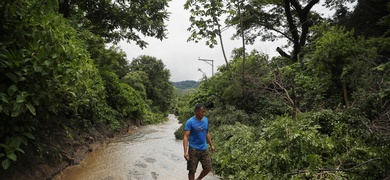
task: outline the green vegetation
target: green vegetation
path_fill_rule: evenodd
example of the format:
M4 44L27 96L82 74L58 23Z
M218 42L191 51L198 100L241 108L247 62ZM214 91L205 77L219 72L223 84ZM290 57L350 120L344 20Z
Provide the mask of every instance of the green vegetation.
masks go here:
M130 65L130 70L136 72L145 72L146 77L142 78L147 81L143 81L146 93L147 101L153 102L149 105L150 109L154 112L166 113L167 116L170 109L170 104L173 97L173 86L169 81L170 73L168 69L165 69L165 66L161 60L157 60L155 57L145 56L141 56L133 60Z
M19 173L20 167L30 168L36 159L54 164L63 161L74 163L62 147L74 148L92 141L94 132L117 132L131 124L162 122L172 109L182 124L193 114L193 106L198 102L206 105L212 133L217 150L213 163L214 171L225 179L385 179L390 177L390 43L390 3L386 0L358 0L356 8L351 11L344 5L355 0L326 0L323 5L336 10L333 17L326 19L319 13L312 11L313 6L319 4L320 0L272 0L268 1L208 0L187 0L184 7L190 11L190 41L206 40L206 46L213 47L220 42L224 54L222 33L225 28L222 23L237 30L235 37L242 40L243 46L234 50L230 61L225 57L225 63L214 76L205 79L200 83L189 81L174 83L169 82L170 73L160 59L148 56L141 56L128 63L124 52L116 46L107 47L107 43L113 44L125 39L144 47L148 44L140 37L147 36L163 39L167 35L164 23L168 16L166 9L168 0L119 1L69 0L2 0L0 4L0 100L0 176L10 179L9 172ZM287 46L276 48L281 56L271 58L258 51L247 52L245 44L255 43L258 39L271 41L285 37L288 41ZM183 137L183 126L175 134L176 138Z
M173 82L172 81L173 86L178 89L181 90L193 89L197 89L200 83L200 82L189 80L185 80L187 81Z
M7 174L7 169L18 163L19 159L29 159L33 157L48 158L55 156L61 161L65 155L61 147L53 146L51 142L63 141L63 137L74 140L83 132L89 133L97 129L113 132L126 127L128 123L142 120L146 123L155 123L164 121L173 97L173 87L169 81L170 74L161 61L152 57L142 56L132 62L147 62L136 65L128 63L123 52L116 46L106 48L105 43L118 41L124 39L137 42L143 48L146 44L136 33L161 39L165 37L165 30L164 21L167 17L166 7L167 1L150 1L130 2L135 6L129 6L128 2L115 3L110 1L84 1L30 0L10 1L0 1L0 74L0 142L0 176ZM153 74L145 70L145 66L154 66ZM161 87L164 91L160 89L151 92L152 86ZM66 132L65 135L58 132Z
M363 0L357 2L357 8L351 12L343 5L344 1L326 1L326 6L336 8L336 15L330 19L323 19L320 14L310 11L314 4L318 4L319 0L301 1L222 1L188 0L185 6L192 13L190 30L194 34L188 39L196 41L205 37L209 46L215 45L221 33L218 19L224 17L228 26L237 28L237 37L248 43L254 42L259 35L264 40L272 40L282 36L287 38L293 51L289 54L278 48L281 56L272 58L255 50L249 53L242 47L233 51L232 58L223 66L219 67L219 73L203 81L195 92L181 97L178 102L177 113L182 124L193 114L192 110L195 103L202 103L210 107L207 112L210 122L211 133L218 152L213 156L213 166L215 173L226 179L385 179L390 177L390 88L390 43L389 29L390 5L388 1L377 1ZM182 138L183 129L181 127L175 134L176 138ZM367 28L365 22L377 28Z
M183 98L196 91L200 83L195 81L187 80L188 81L172 82L172 83L175 88L174 92L175 96L175 98L172 105L173 109L173 114L178 115L179 113L179 108L186 104L183 101ZM179 99L182 99L181 103L179 100Z

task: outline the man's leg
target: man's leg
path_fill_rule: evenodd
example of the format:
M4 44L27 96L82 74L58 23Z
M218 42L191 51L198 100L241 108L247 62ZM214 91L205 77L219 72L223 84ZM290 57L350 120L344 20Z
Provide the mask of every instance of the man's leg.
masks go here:
M194 163L194 162L191 161L191 159L188 161L187 162L188 178L190 180L194 180L195 178L195 174L197 167Z
M188 174L188 179L190 180L194 180L195 176L195 173L197 168L198 162L199 164L200 157L195 149L194 149L190 147L189 148L189 155L190 159L187 162L187 170L189 171Z
M190 170L188 174L188 179L190 180L194 180L195 174L196 173L192 173Z
M200 174L196 180L200 180L206 176L210 171L212 169L203 169Z
M199 176L198 176L197 180L201 180L203 178L211 171L211 157L209 153L208 149L204 151L201 156L200 161L202 165L202 169L203 169Z

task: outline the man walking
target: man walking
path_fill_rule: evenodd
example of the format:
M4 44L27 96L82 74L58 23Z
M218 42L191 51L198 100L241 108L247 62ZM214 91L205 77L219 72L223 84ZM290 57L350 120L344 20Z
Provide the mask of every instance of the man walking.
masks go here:
M202 165L202 171L196 180L200 180L204 177L210 172L211 168L211 158L209 152L207 143L209 144L213 153L215 152L215 148L212 144L211 137L209 133L209 126L207 117L204 116L206 111L205 106L201 104L197 104L195 107L195 116L188 119L185 125L184 132L183 143L184 153L184 157L187 161L188 179L190 180L194 180L197 167L200 161Z

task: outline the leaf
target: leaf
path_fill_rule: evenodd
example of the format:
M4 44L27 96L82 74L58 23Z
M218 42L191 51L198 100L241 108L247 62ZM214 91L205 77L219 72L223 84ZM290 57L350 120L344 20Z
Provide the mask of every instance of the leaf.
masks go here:
M42 69L44 69L40 66L36 65L35 67L34 65L34 71L37 72L42 72Z
M27 80L26 79L25 77L21 76L20 78L19 76L18 82L23 81Z
M2 93L0 93L0 97L1 101L3 101L5 103L9 103L6 97L6 94Z
M35 106L33 106L30 104L26 104L26 106L31 113L32 114L35 116L36 116L36 111L34 107ZM1 109L0 111L1 113Z
M12 153L6 156L8 157L8 158L14 161L18 160L17 159L17 158L16 154Z
M0 158L4 156L6 155L4 153L0 153Z
M23 133L23 135L31 139L35 139L35 138L31 133L27 132Z
M29 144L28 143L27 138L23 138L25 137L21 138L22 143L25 145Z
M58 0L49 0L47 1L48 3L48 9L49 11L53 11L56 12L58 10L59 4Z
M16 75L13 73L7 72L9 73L4 74L15 83L16 83L18 79Z
M10 149L8 145L4 144L3 145L1 142L0 147L3 147L3 149L8 150L6 149Z
M15 84L11 86L8 88L8 94L9 96L13 96L14 94L18 89L16 85Z
M386 65L387 64L382 64L374 68L372 68L372 70L383 71L385 69Z
M51 65L51 62L49 60L45 60L44 63L44 65L49 66Z
M5 159L4 161L3 159L2 166L4 170L5 170L9 168L10 164L10 163L9 159Z
M25 102L25 97L22 95L17 95L16 100L17 103L21 103L20 104Z
M21 144L24 138L25 137L19 136L14 136L16 137L12 137L8 139L9 140L5 142L12 148L20 147Z
M14 106L13 111L12 109L11 117L15 117L19 116L22 112L20 106L20 104L16 104L18 105Z
M12 111L11 116L12 117L16 117L20 115L20 111L18 110L16 111Z
M0 57L4 59L7 59L7 56L3 54L0 54ZM4 63L8 65L8 62L4 62Z
M12 61L16 67L19 67L20 65L19 61L15 60L13 61Z
M20 148L15 148L15 150L20 152L24 154L25 152ZM1 156L0 155L0 157L1 157Z

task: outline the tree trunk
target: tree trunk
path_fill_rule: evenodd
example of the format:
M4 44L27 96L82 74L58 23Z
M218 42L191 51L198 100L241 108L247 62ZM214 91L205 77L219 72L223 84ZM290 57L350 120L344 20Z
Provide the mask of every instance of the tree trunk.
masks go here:
M240 32L242 40L242 46L243 50L242 55L243 56L242 63L242 96L245 100L246 98L246 87L245 70L246 52L245 41L244 30L242 18L241 9L241 2L239 2L238 7L238 13L240 20L241 31Z
M217 22L216 21L218 29L218 34L220 41L222 51L226 65L226 67L231 79L233 79L232 74L231 72L229 63L227 59L226 54L224 47L223 39L222 38L222 34L220 26L221 25Z
M341 83L343 84L343 95L346 107L349 108L350 107L350 103L348 97L347 87L345 82Z

